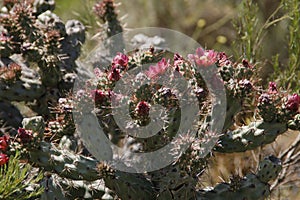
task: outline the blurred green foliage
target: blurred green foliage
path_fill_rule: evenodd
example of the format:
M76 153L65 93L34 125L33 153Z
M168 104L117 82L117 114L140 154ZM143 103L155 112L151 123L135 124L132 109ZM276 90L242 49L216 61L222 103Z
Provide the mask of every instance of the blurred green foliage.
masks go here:
M11 200L23 200L34 199L39 196L43 191L43 187L34 188L34 185L39 183L44 175L41 172L36 175L32 175L31 172L32 167L28 164L21 164L19 159L20 159L19 153L16 153L16 155L10 157L8 164L0 167L0 199Z

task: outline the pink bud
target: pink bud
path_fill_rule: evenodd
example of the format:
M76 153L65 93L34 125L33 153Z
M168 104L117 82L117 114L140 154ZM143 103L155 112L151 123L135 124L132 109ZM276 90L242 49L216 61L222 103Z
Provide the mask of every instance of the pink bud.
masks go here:
M297 112L299 108L300 102L300 98L298 94L293 94L293 95L288 97L288 99L286 103L286 108L289 110Z
M122 71L123 70L127 68L128 63L129 59L127 55L120 53L118 53L114 58L112 62L112 66L115 67L119 66L117 65L121 66Z
M142 102L139 102L135 110L136 110L136 111L139 117L140 116L148 116L149 114L150 108L150 104L145 101L140 101Z
M205 50L201 48L199 48L196 50L196 54L189 54L188 57L191 61L195 62L195 64L199 67L207 67L212 65L216 63L217 61L217 57L218 53L212 50Z
M274 82L269 82L269 87L268 91L269 93L273 93L274 94L278 92L276 83Z
M108 74L108 79L112 81L117 81L121 78L120 69L116 68L113 67L112 69Z
M7 149L9 140L9 136L5 135L5 136L0 137L0 150L5 151Z
M0 166L6 164L9 160L9 158L6 154L0 153Z
M30 142L33 136L31 131L27 130L23 128L19 128L18 131L18 136L21 140L22 143L26 143Z

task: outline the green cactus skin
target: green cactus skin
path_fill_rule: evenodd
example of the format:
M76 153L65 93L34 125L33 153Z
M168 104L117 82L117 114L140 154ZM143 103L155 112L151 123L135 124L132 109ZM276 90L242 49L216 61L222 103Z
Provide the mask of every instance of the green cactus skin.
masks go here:
M58 149L52 144L45 142L41 142L38 149L30 149L30 161L34 163L48 171L52 171L58 174L63 177L69 178L75 180L82 180L93 181L99 179L100 177L96 169L97 163L95 159L78 155L72 152L67 151Z
M11 85L5 84L0 83L0 100L15 101L32 101L39 98L45 93L45 89L43 85L39 81L22 78L20 79L22 80L18 80L12 84Z
M287 131L287 125L279 123L269 123L262 121L256 121L258 122L253 122L246 126L241 127L233 131L229 131L223 135L219 139L219 143L214 150L220 152L227 153L238 152L242 152L254 149L261 146L268 144L272 142L281 134Z
M110 40L110 41L105 43L105 45L111 56L117 53L116 51L121 51L126 48L125 47L123 39L123 28L118 18L118 14L115 8L116 6L113 0L103 0L95 4L94 9L95 14L105 23L102 25L106 31L106 37L111 39ZM119 37L115 38L111 37L116 35Z
M197 183L196 179L195 179L189 174L185 171L181 169L180 168L178 164L174 164L176 165L171 165L155 172L150 172L152 182L154 183L155 188L159 188L156 199L164 200L165 199L174 199L178 200L183 199L195 199L195 187Z
M21 123L23 119L23 117L18 109L13 105L9 102L0 100L0 127L4 126L5 127L13 127L17 129L17 128L21 126Z
M30 130L39 134L39 135L43 135L44 133L45 128L45 124L44 119L40 116L35 116L37 117L25 118L23 119L22 124L23 128L24 128L28 130Z
M221 200L226 199L245 200L243 199L252 200L262 200L269 196L270 192L270 186L268 182L278 175L281 170L281 165L280 161L276 158L272 156L269 157L260 162L259 167L256 174L251 173L247 175L243 178L238 178L232 180L231 183L221 183L213 188L209 188L205 190L198 191L197 196L197 200Z
M233 125L234 121L234 117L242 108L242 101L238 98L233 97L228 90L226 96L228 104L227 105L225 121L224 123L223 130L224 131L231 127Z
M46 176L41 184L45 189L45 190L41 197L41 200L53 200L57 199L61 200L76 199L80 198L81 199L105 199L103 200L113 199L112 193L104 184L104 180L98 180L91 182L80 180L76 181L63 178L55 174Z
M104 163L100 163L98 167L100 174L104 181L106 186L111 189L116 193L119 198L126 200L134 199L149 200L155 199L156 194L152 184L143 174L128 173L120 171L115 170L111 168L106 164Z
M49 10L46 11L37 16L37 26L45 27L45 26L55 30L58 30L61 36L64 37L67 35L66 30L65 24L63 22L58 16Z
M262 182L267 183L271 180L275 179L278 175L279 173L282 169L281 161L277 158L273 156L269 156L259 163L259 166L257 174L258 179Z
M77 155L73 152L66 149L62 150L56 147L53 143L49 143L45 141L41 141L39 144L35 144L28 149L29 153L30 161L35 163L39 166L43 168L48 171L53 171L63 177L70 178L74 180L81 180L94 181L100 178L99 174L97 171L97 161L93 158ZM39 117L25 118L22 123L24 128L31 130L36 133L38 133L37 137L41 137L43 135L45 126L44 121L42 117L38 116Z
M218 185L214 188L209 190L205 190L199 191L197 196L197 200L222 200L226 199L245 200L243 199L252 200L262 200L269 196L270 192L268 184L260 182L260 180L253 174L249 174L239 182L239 188L235 190L227 183L222 183Z

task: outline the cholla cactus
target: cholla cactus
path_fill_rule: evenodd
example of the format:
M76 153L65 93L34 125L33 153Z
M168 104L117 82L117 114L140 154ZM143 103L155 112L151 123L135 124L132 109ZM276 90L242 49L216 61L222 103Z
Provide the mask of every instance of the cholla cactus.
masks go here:
M54 1L38 1L5 1L0 16L0 30L1 39L0 52L1 64L0 73L1 95L0 99L8 102L13 101L26 101L31 109L41 115L49 115L50 113L48 108L50 105L55 106L59 97L63 97L66 92L72 88L72 84L67 84L75 79L77 67L74 61L80 56L80 48L85 39L85 28L81 23L75 20L71 20L64 24L52 11L54 8Z
M199 188L200 177L205 171L209 160L214 152L230 153L251 150L273 142L281 134L289 129L300 130L300 115L299 111L300 97L296 94L290 95L276 87L276 83L270 83L269 90L263 90L252 77L255 67L246 60L236 63L229 59L225 53L198 48L195 53L185 57L175 52L170 60L170 52L161 51L154 48L142 49L127 53L121 52L111 55L111 64L94 69L95 78L88 80L76 94L70 97L69 93L77 74L84 71L76 65L75 60L79 57L81 44L85 42L85 28L79 21L71 20L65 24L53 13L54 1L37 1L32 2L5 1L3 11L0 15L0 108L0 120L4 120L1 126L14 128L9 133L5 128L1 129L0 144L0 166L10 162L8 155L20 150L23 159L33 164L41 170L46 171L44 179L40 185L45 191L41 198L46 199L74 199L79 198L96 199L231 199L265 199L270 193L270 181L278 176L282 167L280 160L272 156L260 161L256 171L243 177L235 176L227 183L221 183L212 188ZM97 119L107 138L125 155L117 160L129 171L116 169L112 163L98 160L90 154L77 136L86 130L80 129L73 119L72 111L82 117L92 113L96 115ZM162 76L168 74L168 82L176 83L176 77L180 77L187 82L192 95L197 101L191 102L202 111L196 115L196 125L197 133L195 137L185 134L173 140L180 128L180 123L190 124L184 114L180 99L172 88L156 82ZM154 151L163 147L171 142L174 148L162 155L161 159L169 157L175 158L170 164L154 171L139 173L129 173L137 169L126 162L134 159L133 154ZM105 0L94 7L96 14L107 23L107 37L123 31L117 17L114 1ZM212 122L213 98L218 97L218 91L225 87L227 102L226 113L218 113L224 119L224 125L219 132L210 129ZM154 114L158 114L154 120L161 119L163 123L157 134L147 138L129 135L126 129L138 134L135 129L150 124ZM126 130L119 126L114 117L114 109L123 103L128 104L129 114L133 121L125 122ZM241 124L236 117L242 109L246 109L245 103L253 102L250 108L253 113L258 110L258 116L249 123ZM138 88L129 98L114 89L122 79L128 80L123 83L133 87L138 86L143 80L147 83ZM24 119L17 107L11 101L23 102L35 112L38 116ZM212 153L202 156L204 144L208 143L217 138L217 142L213 142ZM136 77L130 80L125 79L130 70L140 70ZM83 106L77 105L88 105L93 102L93 109ZM182 154L179 150L184 146L188 147ZM143 71L141 66L149 64L148 68ZM150 161L144 165L156 165ZM115 46L111 43L108 48ZM88 136L93 137L96 132Z
M80 101L86 98L95 98L97 116L100 123L108 137L126 151L132 152L140 152L155 151L170 142L178 130L179 119L181 114L177 98L172 89L156 84L154 80L168 71L178 72L187 80L192 83L194 93L198 98L202 111L207 110L206 115L210 109L209 104L209 89L195 67L203 71L210 70L212 63L216 65L221 77L215 76L210 77L213 82L209 83L213 87L218 88L218 84L224 84L227 94L227 110L225 124L223 128L223 134L215 145L214 151L227 153L234 152L240 152L253 149L275 141L277 136L287 131L289 121L293 119L299 111L299 98L297 94L289 96L279 91L274 83L270 83L269 91L261 93L261 88L254 84L252 76L254 68L248 61L244 60L240 63L232 63L225 54L199 48L195 54L186 59L175 53L173 61L160 58L163 55L150 49L132 53L127 55L120 53L114 58L110 66L103 71L96 69L96 79L88 82L89 86L92 82L96 88L93 96L88 96L92 91L86 90L81 92L79 97ZM210 138L217 136L208 132L207 125L210 117L198 117L203 124L199 126L198 138L194 139L187 136L173 142L180 147L184 140L189 141L190 147L179 159L162 169L144 174L132 174L113 169L109 164L100 163L99 168L100 173L106 184L122 199L212 199L220 199L224 197L238 199L240 195L250 199L263 199L270 194L268 182L276 177L281 169L281 162L271 157L261 163L256 175L250 174L245 177L234 177L231 183L224 183L217 186L213 189L200 190L196 187L199 175L203 173L210 155L201 158L201 144L205 135L210 134ZM122 94L115 94L113 90L116 83L125 76L128 70L140 67L147 62L152 63L154 59L158 61L158 65L152 65L146 70L136 76L150 80L149 84L144 85L134 93L130 100L129 108L132 118L138 126L148 125L149 121L149 111L154 104L160 104L167 109L165 116L159 116L166 121L158 134L146 139L137 138L129 136L119 128L113 118L112 107L113 96L118 96L118 101L122 102ZM258 110L262 118L247 125L232 129L235 125L235 116L243 107L245 99L254 99ZM277 103L262 99L268 94L282 100ZM271 119L265 116L270 109L273 113L268 115L275 117ZM134 81L124 84L135 85ZM147 55L147 60L141 59ZM192 65L194 60L197 65ZM272 105L273 110L267 105ZM173 153L178 150L172 149ZM119 64L115 63L117 59ZM129 144L131 148L127 149Z

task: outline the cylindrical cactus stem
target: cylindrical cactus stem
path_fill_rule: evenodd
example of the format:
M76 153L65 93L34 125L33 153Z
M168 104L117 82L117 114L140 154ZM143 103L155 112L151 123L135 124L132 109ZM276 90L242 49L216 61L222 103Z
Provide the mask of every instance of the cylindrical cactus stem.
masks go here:
M152 184L143 174L129 173L116 170L104 163L100 163L98 166L98 169L104 181L106 186L115 192L118 197L125 200L133 199L150 200L155 199L156 193Z
M113 195L111 191L104 185L104 181L100 179L92 182L88 182L81 180L72 180L61 177L55 174L47 174L42 183L42 185L45 189L44 192L41 196L41 200L50 200L61 199L59 200L67 199L65 200L72 199L96 199L94 198L101 199L113 199Z
M55 14L49 10L45 12L44 12L37 17L37 26L45 27L43 26L45 26L55 30L59 31L59 32L62 37L65 37L67 33L66 34L66 29L64 24L62 20Z
M17 128L21 126L21 123L23 119L23 117L18 109L13 105L9 102L0 100L0 127L4 126L5 127L13 127L17 129Z
M39 115L41 115L45 117L47 117L50 115L50 111L49 106L54 107L57 105L60 94L59 95L59 90L57 89L48 88L44 94L38 99L33 102L28 103L27 106L28 106L35 112Z
M197 183L196 179L191 176L188 172L182 169L181 168L178 164L174 164L176 165L170 165L162 169L158 170L154 172L150 172L151 178L152 183L153 181L154 187L158 190L156 199L162 199L160 200L169 199L195 199L196 194L195 191L195 187Z
M249 150L251 150L263 145L268 144L274 141L279 135L284 133L287 129L287 125L282 123L269 123L262 121L256 121L258 122L253 122L246 126L241 127L233 131L229 131L223 135L219 139L219 143L214 150L220 152L226 153L237 152L243 152Z
M202 190L198 191L197 199L202 200L212 200L235 199L260 200L267 198L270 194L270 186L268 182L277 176L281 170L281 165L280 161L276 158L271 156L259 163L259 168L256 174L251 173L242 178L238 177L232 178L230 183L221 183L213 188L209 188Z
M31 75L36 73L31 73L30 69L23 70L22 68L22 76L18 79L8 84L5 83L0 81L0 99L11 101L32 101L36 99L39 99L45 92L45 88L40 81L39 82L38 76Z
M123 29L119 20L118 19L118 15L116 11L116 5L113 0L103 0L95 4L94 9L95 14L104 22L105 22L105 27L107 38L111 38L108 44L106 44L111 54L112 54L116 53L116 49L118 51L122 51L125 47L123 39ZM118 35L117 37L113 37L111 36L116 36L114 35Z
M108 24L107 31L107 36L110 37L117 34L122 32L123 30L122 25L121 27L120 22L118 19L118 15L115 8L116 8L116 3L115 5L114 0L103 0L103 1L96 3L94 7L94 11L97 16L105 22L109 23Z
M33 4L34 8L34 12L37 16L38 15L48 10L53 11L55 8L55 0L35 0Z
M271 156L267 157L262 161L259 163L259 167L257 172L257 176L260 181L266 183L267 183L271 180L275 179L278 175L279 173L282 169L282 165L280 160L274 156Z
M28 149L30 158L28 159L34 163L48 171L52 171L58 174L62 177L69 178L75 180L83 180L92 181L96 180L100 178L96 168L98 161L92 158L81 156L69 151L61 150L57 148L52 144L45 142L41 142L38 149Z
M42 137L44 132L45 127L45 123L43 118L40 116L37 116L29 118L24 118L22 122L23 129L24 128L28 130L30 130L39 134L37 135L40 137Z
M75 20L68 20L65 26L66 34L61 42L62 46L61 45L62 51L62 57L63 57L62 61L59 65L59 66L61 70L65 70L67 72L72 72L77 71L74 69L78 67L75 63L75 60L80 56L81 46L85 41L85 28L83 24L79 21Z
M242 107L242 100L231 95L229 91L227 91L227 96L226 94L227 102L226 115L224 124L223 129L224 131L231 127L234 123L234 118L236 114L240 111L241 111Z
M96 180L100 178L99 174L97 171L97 165L98 161L92 158L79 155L76 155L75 153L68 150L62 150L56 147L53 143L49 143L45 141L41 141L39 144L27 145L29 154L29 161L34 163L43 168L47 171L52 171L58 174L62 177L69 178L75 180L83 180L92 181ZM34 137L38 138L42 138L44 131L45 126L44 121L42 117L38 116L39 117L25 118L22 123L24 128L38 134L39 135Z

